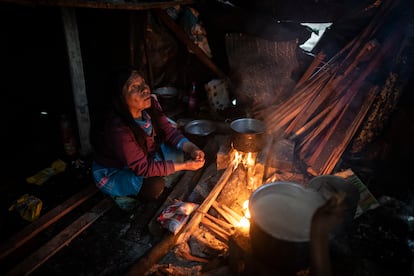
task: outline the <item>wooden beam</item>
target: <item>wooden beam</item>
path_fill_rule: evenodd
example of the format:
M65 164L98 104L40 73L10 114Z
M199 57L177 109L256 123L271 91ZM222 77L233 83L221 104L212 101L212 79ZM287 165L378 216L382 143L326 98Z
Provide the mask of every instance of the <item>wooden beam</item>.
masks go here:
M71 0L0 0L0 3L7 3L23 5L34 6L55 6L71 8L89 8L102 9L125 10L145 10L157 8L166 8L171 7L177 5L186 5L194 3L194 0L182 0L150 2L138 1L140 2L128 1L113 1L109 0L97 1Z
M40 217L40 218L28 225L19 232L13 236L0 246L0 260L4 259L7 256L19 248L46 228L54 223L97 193L98 189L93 185L91 185L80 192L76 194L64 202Z
M87 212L76 220L48 242L12 269L5 275L28 275L39 267L62 248L67 245L114 205L113 199L107 197L94 206L89 212Z
M160 9L155 9L154 11L157 16L165 25L168 28L176 35L178 39L186 45L196 56L196 57L218 76L226 81L229 81L229 79L224 72L222 72L204 52L193 42L185 32L164 10Z
M80 46L75 10L71 8L62 8L61 10L68 55L70 76L71 76L72 90L78 127L80 146L80 154L84 156L89 155L92 151L92 147L90 141L90 121L84 74L83 69L83 65Z

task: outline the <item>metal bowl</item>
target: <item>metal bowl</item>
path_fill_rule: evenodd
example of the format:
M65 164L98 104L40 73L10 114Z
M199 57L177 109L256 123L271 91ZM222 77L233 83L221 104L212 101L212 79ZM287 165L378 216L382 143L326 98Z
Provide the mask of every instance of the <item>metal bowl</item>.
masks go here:
M185 132L192 135L201 136L207 136L214 132L216 130L216 126L211 121L207 120L193 120L186 124L184 128Z

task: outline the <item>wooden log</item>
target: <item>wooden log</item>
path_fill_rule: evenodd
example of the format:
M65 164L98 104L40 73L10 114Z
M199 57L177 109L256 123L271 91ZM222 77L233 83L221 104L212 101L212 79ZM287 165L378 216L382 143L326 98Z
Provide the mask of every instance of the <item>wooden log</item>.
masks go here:
M0 246L0 260L5 258L48 227L70 212L90 198L96 194L99 190L93 185L91 185L78 193L40 217L35 221L28 225Z
M237 227L240 221L240 219L235 218L235 217L224 209L223 210L222 205L219 204L215 201L213 204L214 209L226 220L231 224Z
M226 183L230 177L233 171L233 167L228 167L224 172L221 177L212 190L208 196L204 201L198 208L198 212L195 213L179 235L177 242L178 243L186 242L195 229L199 224L204 213L206 213L220 193Z
M217 224L228 232L232 232L236 229L235 228L233 225L226 222L207 213L203 215L212 221Z
M218 203L218 204L221 208L227 212L238 221L242 221L240 220L244 217L229 207L227 205Z
M211 230L214 234L218 234L219 237L225 239L223 240L228 241L228 238L231 234L213 222L205 217L203 217L200 222L205 226Z
M97 204L90 210L76 220L48 242L12 269L5 275L27 275L31 273L39 267L62 248L72 241L74 239L112 207L114 206L113 200L110 198L105 198Z

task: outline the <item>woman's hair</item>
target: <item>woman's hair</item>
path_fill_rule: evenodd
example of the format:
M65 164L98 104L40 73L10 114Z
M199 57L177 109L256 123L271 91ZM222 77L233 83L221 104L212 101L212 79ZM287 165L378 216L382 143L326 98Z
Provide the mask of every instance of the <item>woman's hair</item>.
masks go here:
M135 121L132 115L129 110L128 106L125 99L129 85L135 78L144 76L137 70L129 71L128 77L125 79L125 75L120 77L124 79L124 81L118 86L113 103L114 113L119 116L124 123L130 128L134 135L135 139L141 148L147 153L147 147L145 138L147 134L145 132ZM151 117L152 125L156 135L159 136L156 138L160 139L164 137L164 133L159 126L159 119L161 115L160 111L155 109L153 105L151 107L145 111L147 111Z

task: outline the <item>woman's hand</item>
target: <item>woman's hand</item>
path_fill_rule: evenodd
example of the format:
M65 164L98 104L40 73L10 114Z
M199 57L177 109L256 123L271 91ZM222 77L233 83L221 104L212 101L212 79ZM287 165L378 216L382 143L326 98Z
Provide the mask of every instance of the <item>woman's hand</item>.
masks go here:
M186 167L187 170L195 170L199 169L203 167L205 163L204 159L202 160L189 160L184 163Z
M203 161L203 163L205 159L205 155L203 151L199 149L196 149L191 152L191 158L195 161Z
M203 160L195 161L197 160L190 160L186 161L183 163L174 163L174 167L175 171L188 170L197 170L204 166L205 162L204 158Z
M346 194L342 193L336 193L331 196L325 203L316 210L313 216L311 226L313 231L319 233L324 233L328 234L332 229L343 221L345 205L344 199Z
M194 143L190 142L186 142L183 146L183 151L189 154L193 160L194 161L202 161L204 162L205 157L205 153L197 147Z

